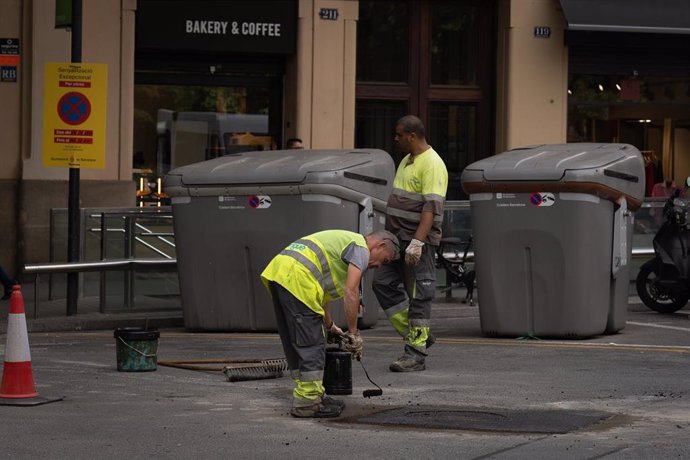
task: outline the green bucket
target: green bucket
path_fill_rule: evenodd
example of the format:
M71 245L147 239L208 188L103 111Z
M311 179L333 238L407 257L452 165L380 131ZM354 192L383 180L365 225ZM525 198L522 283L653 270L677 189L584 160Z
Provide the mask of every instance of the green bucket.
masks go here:
M157 354L159 331L134 327L126 327L124 328L117 328L114 332L116 343L117 370L128 372L155 371L157 367Z

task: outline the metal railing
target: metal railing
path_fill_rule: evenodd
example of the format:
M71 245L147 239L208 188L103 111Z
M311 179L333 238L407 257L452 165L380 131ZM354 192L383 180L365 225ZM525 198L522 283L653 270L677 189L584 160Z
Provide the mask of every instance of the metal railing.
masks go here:
M86 224L87 219L98 219L100 225L88 226L82 234L95 235L99 238L99 260L70 263L62 262L54 262L42 264L27 264L24 268L24 274L36 274L36 281L34 289L34 317L38 317L40 298L40 276L46 275L96 272L100 273L99 292L99 312L106 313L106 294L108 287L106 276L108 272L119 271L125 273L123 291L125 308L130 309L134 306L135 273L150 270L176 271L177 265L171 207L162 208L142 208L92 211L86 210L83 220ZM665 199L646 199L641 209L636 212L632 252L633 264L654 254L651 242L661 223L661 214ZM444 236L459 237L465 241L472 233L469 201L447 201L445 207ZM164 227L162 232L160 228L152 229L150 225L144 225L138 220L154 218L160 222L154 227ZM112 242L108 235L122 235L120 247ZM158 257L139 257L139 247ZM467 260L472 261L475 253L471 248L467 255ZM114 250L118 252L117 257L110 258ZM448 252L447 257L452 259L454 253ZM109 225L110 222L118 222L118 225ZM631 277L636 276L633 269Z
M91 215L100 218L100 227L88 229L95 233L100 231L100 260L109 260L108 232L123 233L123 246L122 255L124 260L138 260L137 243L142 246L167 260L176 261L174 256L146 241L145 238L151 238L163 243L165 247L175 249L175 244L165 237L174 237L174 232L155 232L136 221L142 218L168 221L167 227L171 227L173 218L171 208L139 208L121 211L103 211ZM123 291L125 308L130 309L134 306L135 284L135 272L132 268L125 271ZM101 271L100 276L99 303L101 310L105 310L105 302L107 290L106 272ZM108 220L118 221L122 224L122 228L109 228Z
M24 266L24 274L35 274L34 293L34 302L33 315L34 319L38 318L40 305L40 276L44 275L74 273L95 272L104 273L108 271L124 271L145 270L176 269L178 262L174 259L121 259L117 260L108 260L92 262L79 262L32 264L28 264ZM105 313L105 292L103 289L99 298L99 313Z
M649 258L654 254L652 240L660 226L663 207L665 203L665 198L646 198L642 206L635 214L635 226L633 232L632 258L636 259ZM471 218L469 201L448 201L445 205L445 214L443 228L443 236L459 237L466 242L471 233ZM467 260L472 260L474 256L472 247L467 256ZM452 259L454 252L447 252L447 256Z
M173 281L170 274L176 271L176 251L172 226L172 209L168 207L81 209L82 242L80 242L82 261L70 263L55 260L64 250L61 243L66 234L64 215L66 210L59 209L51 211L51 263L27 264L22 273L36 275L34 290L34 318L40 312L42 277L48 276L48 299L61 298L59 294L56 298L53 293L63 287L60 283L64 278L52 276L73 273L83 274L80 284L82 298L87 291L98 291L98 310L105 314L108 289L123 295L123 302L116 305L131 311L134 307L136 278L149 289L153 283L146 280L165 278L158 285L166 285L168 291L179 291L176 275ZM122 276L108 277L111 272L121 272ZM113 288L113 280L122 283L121 287ZM98 279L87 275L94 272L98 273ZM161 272L150 276L145 272ZM142 282L142 271L145 277Z

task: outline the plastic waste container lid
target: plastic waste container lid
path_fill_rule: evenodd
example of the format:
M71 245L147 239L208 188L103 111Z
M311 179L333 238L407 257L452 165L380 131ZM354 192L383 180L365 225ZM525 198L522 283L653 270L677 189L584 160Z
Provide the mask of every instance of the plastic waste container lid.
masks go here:
M345 170L368 163L382 163L390 160L385 152L376 150L277 150L275 151L256 151L229 155L215 159L181 167L169 172L169 175L182 175L182 184L187 185L240 184L275 183L302 183L309 173L327 172Z
M483 171L484 179L490 181L521 180L541 180L554 181L561 180L565 175L566 170L575 170L596 169L626 158L625 146L621 144L602 144L578 143L576 144L562 144L533 146L511 150L498 155L481 160L469 165L467 169Z
M582 143L571 143L533 146L515 149L472 163L464 169L461 178L463 190L468 194L509 192L510 193L531 193L536 191L559 193L563 192L591 194L616 203L623 197L627 200L629 209L636 210L641 206L644 195L644 164L641 154L634 146L626 144Z

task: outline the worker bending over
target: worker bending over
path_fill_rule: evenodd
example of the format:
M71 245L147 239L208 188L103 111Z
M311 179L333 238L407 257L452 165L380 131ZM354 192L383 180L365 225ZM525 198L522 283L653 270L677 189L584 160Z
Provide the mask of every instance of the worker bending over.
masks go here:
M294 242L273 258L261 274L262 281L267 287L273 300L278 329L290 372L295 384L293 393L291 415L295 417L338 417L344 408L344 402L324 396L323 375L325 364L326 333L343 337L344 348L356 358L361 358L363 342L358 330L357 321L360 307L359 290L362 275L367 268L378 267L397 258L399 245L396 237L390 232L382 230L366 235L343 230L326 230L306 236ZM328 311L327 303L342 297L347 321L347 332L343 332L333 321Z

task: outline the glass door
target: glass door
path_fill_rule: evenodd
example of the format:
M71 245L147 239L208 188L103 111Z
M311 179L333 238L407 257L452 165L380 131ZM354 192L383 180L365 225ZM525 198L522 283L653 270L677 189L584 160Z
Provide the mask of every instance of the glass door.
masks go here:
M356 146L381 148L389 152L398 164L403 153L394 151L393 136L395 120L408 113L418 115L426 125L429 142L444 159L449 172L448 200L465 198L460 186L460 175L465 166L475 160L493 154L491 105L493 100L494 22L494 2L474 0L387 1L373 0L360 0L358 31L356 125Z

